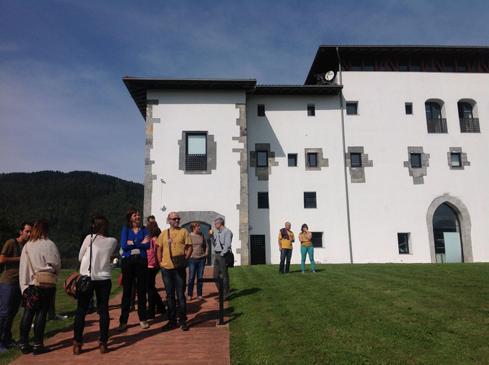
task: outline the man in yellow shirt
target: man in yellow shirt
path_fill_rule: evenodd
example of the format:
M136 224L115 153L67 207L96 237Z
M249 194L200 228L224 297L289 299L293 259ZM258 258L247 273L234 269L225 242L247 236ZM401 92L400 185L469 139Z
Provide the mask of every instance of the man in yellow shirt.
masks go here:
M295 240L294 233L290 231L291 227L291 223L286 221L285 228L280 229L278 238L279 250L281 254L279 270L279 274L284 274L284 262L286 261L285 269L285 273L289 273L290 264L292 253L293 248L292 244Z
M177 263L177 256L184 256L187 261L192 253L192 245L189 234L187 230L179 227L180 218L177 212L172 212L168 215L167 222L171 227L161 233L157 241L157 259L162 269L162 274L167 296L168 310L168 323L161 329L165 331L181 327L182 331L189 331L187 323L185 289L186 285L186 266L175 268L175 263ZM179 323L177 323L175 292L178 303L178 311Z

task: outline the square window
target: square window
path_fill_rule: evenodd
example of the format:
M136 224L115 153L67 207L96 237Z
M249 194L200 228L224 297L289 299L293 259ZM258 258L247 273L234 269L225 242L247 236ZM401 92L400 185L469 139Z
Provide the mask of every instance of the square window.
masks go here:
M356 102L348 102L347 101L346 106L347 115L357 115L358 113L358 103Z
M318 167L318 153L307 153L308 168L309 167L313 167L311 168Z
M421 158L421 154L419 153L411 153L411 167L414 168L420 168L422 167Z
M304 192L304 208L308 209L311 208L317 208L316 192Z
M257 158L257 167L268 167L268 151L258 151L256 152Z
M462 166L461 161L461 154L459 153L451 153L451 166L454 167L460 167Z
M323 247L323 239L322 241L323 232L311 232L312 234L311 243L312 241L313 247Z
M351 165L352 168L358 168L362 167L361 154L362 153L350 153L350 157Z
M397 234L398 238L398 246L399 254L408 254L410 253L409 244L410 233L399 233Z
M308 104L307 109L307 115L310 116L315 116L315 105L313 104Z
M265 115L265 105L263 104L258 104L257 107L257 115L260 117L264 117Z
M413 108L412 103L405 103L405 111L406 115L412 115L413 113Z
M288 154L288 166L291 167L296 167L297 165L297 154Z
M187 140L186 147L186 156L185 165L186 171L207 171L207 148L206 150L207 135L204 133L188 133L186 136Z
M269 209L269 193L267 192L258 192L258 209Z

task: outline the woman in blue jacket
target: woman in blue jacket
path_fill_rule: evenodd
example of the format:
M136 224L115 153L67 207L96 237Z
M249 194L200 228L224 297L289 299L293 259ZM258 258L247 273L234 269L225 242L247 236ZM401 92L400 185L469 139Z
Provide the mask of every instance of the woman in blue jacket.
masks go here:
M146 227L140 227L140 214L135 207L131 207L126 214L127 225L123 228L121 236L122 262L121 266L122 272L123 294L121 308L120 324L117 330L122 331L126 330L130 309L130 301L133 281L135 276L137 281L138 313L140 324L143 329L150 328L147 322L146 305L146 282L148 262L147 259L147 251L150 247L150 240L149 233Z

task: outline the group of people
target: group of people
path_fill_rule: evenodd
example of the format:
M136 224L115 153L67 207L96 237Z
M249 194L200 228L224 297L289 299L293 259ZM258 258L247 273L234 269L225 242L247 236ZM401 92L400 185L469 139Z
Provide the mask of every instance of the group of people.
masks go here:
M201 279L209 252L209 246L205 237L200 231L200 222L190 223L190 233L181 227L179 213L171 212L167 218L169 228L161 232L154 217L150 216L146 227L141 225L141 217L137 208L131 207L126 213L127 224L123 227L121 237L121 264L123 292L118 330L123 332L127 328L134 282L137 290L139 320L141 328L146 329L150 327L148 320L167 311L155 286L156 276L160 269L165 287L168 310L168 321L162 328L163 332L180 327L182 331L188 331L186 301L194 299L194 289L196 285L196 300L203 300ZM49 351L44 347L43 339L47 316L54 299L56 288L55 283L61 267L60 255L56 246L48 237L50 225L48 219L40 219L33 225L26 223L21 226L18 238L9 241L3 246L0 256L0 264L5 266L0 282L0 350L16 346L25 354L32 353L36 355ZM74 321L73 352L76 356L82 353L85 318L89 312L94 291L96 295L100 329L99 344L100 353L106 353L110 320L108 306L112 284L110 263L116 251L117 241L108 234L109 221L103 216L93 216L90 234L84 239L79 252L79 274L91 278L93 291L77 295L77 308ZM232 251L232 232L226 227L223 218L218 218L213 222L217 232L208 231L215 255L214 264L214 278L222 277L224 298L229 297L229 275L225 259ZM17 344L12 338L12 323L21 303L23 309L20 327L20 340ZM54 284L48 287L38 285L41 272L55 277ZM34 343L31 347L27 338L34 320ZM184 296L186 285L188 299ZM189 276L187 284L187 265Z
M291 257L292 257L293 243L295 240L294 234L291 230L291 222L286 222L284 228L280 229L278 237L278 241L280 256L279 274L289 273ZM312 234L309 230L308 226L304 223L301 227L301 232L299 235L299 240L301 244L301 268L303 275L305 271L306 256L309 256L312 272L315 273L314 253L314 249L312 241ZM285 271L283 270L285 265Z

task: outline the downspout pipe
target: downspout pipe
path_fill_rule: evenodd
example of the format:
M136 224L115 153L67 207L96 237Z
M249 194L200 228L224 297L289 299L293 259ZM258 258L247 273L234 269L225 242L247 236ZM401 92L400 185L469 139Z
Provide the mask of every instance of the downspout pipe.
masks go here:
M344 179L345 185L346 207L347 219L348 235L349 245L350 263L353 264L353 259L351 227L350 208L349 192L347 167L346 160L346 152L347 154L346 146L345 127L344 116L343 93L342 88L339 93L339 98L341 115L342 133L343 152L344 166ZM342 79L341 59L340 58L339 48L337 46L336 51L338 59L338 63L339 81L341 86L343 86Z

